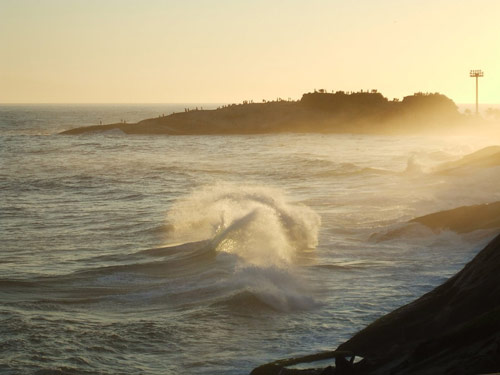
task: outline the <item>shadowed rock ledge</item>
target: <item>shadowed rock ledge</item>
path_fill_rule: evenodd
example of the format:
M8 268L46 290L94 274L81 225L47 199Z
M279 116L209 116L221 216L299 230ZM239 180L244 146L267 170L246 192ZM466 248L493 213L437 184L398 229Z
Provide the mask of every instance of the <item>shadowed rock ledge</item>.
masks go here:
M459 272L443 284L413 302L386 315L371 324L338 347L337 353L350 353L365 358L359 363L337 369L332 368L303 370L289 370L283 367L280 362L274 362L275 366L260 366L251 373L255 375L288 374L358 374L362 375L389 374L480 374L500 372L500 235L497 235L478 255Z
M481 168L500 167L500 146L493 145L495 146L489 146L467 155L456 161L445 163L437 167L434 172L442 174L454 174L468 172L472 170L477 170Z
M466 233L481 229L489 229L500 228L500 202L493 202L493 203L478 205L460 207L453 209L430 214L410 220L410 223L419 223L435 231L447 230L451 230L458 233Z
M445 230L450 230L460 234L469 233L478 230L494 231L496 230L500 231L500 201L486 204L468 206L464 206L448 210L437 212L414 218L395 229L375 233L370 236L370 240L378 242L385 241L407 236L418 236L422 235L422 228L426 228L434 233L438 233Z

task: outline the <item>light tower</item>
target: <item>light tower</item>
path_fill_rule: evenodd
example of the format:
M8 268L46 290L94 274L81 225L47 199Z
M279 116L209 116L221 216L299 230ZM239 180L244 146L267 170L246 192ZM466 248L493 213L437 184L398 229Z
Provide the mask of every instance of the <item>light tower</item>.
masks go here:
M470 73L470 77L475 77L476 79L476 115L480 114L479 113L478 108L478 78L484 76L484 74L482 70L471 70Z

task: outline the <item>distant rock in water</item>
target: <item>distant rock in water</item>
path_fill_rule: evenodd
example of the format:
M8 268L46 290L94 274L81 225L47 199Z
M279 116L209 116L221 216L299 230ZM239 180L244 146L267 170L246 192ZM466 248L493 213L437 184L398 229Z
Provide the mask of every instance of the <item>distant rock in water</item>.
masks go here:
M500 230L500 202L493 202L493 203L460 207L448 210L433 213L415 218L402 225L395 229L375 233L370 236L370 239L379 242L407 236L411 237L428 235L432 232L440 232L444 230L450 230L460 234L472 232L478 230L492 230L496 229Z
M338 347L337 351L328 353L328 359L345 353L365 358L346 370L328 368L329 373L340 375L345 374L370 375L381 374L405 375L414 374L485 374L500 371L500 235L496 236L479 254L458 273L443 284L415 301L392 312L377 320ZM299 359L283 360L259 367L252 373L260 375L285 374L324 374L327 369L289 370L283 367L291 363L311 362L317 358L321 360L324 353Z
M409 223L420 223L434 230L451 230L460 233L466 233L481 229L487 229L500 228L500 202L494 202L494 203L461 207L445 211L438 212L412 219Z
M128 134L208 135L213 134L258 134L288 132L353 133L409 133L438 128L442 129L464 121L465 117L459 114L457 107L452 100L441 94L427 94L419 93L406 97L401 101L390 101L377 91L368 92L346 93L340 91L335 93L327 93L323 91L304 94L300 101L288 101L280 100L271 102L235 104L222 107L215 110L191 110L129 124L121 123L89 126L71 129L60 134L80 134L118 129Z
M456 161L445 163L436 168L434 172L445 174L466 172L471 169L494 167L500 166L500 146L489 146L466 156Z

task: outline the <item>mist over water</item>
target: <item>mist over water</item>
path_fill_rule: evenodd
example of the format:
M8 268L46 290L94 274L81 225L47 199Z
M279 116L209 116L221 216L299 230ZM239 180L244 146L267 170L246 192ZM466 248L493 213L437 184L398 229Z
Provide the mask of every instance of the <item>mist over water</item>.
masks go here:
M432 289L462 267L493 236L488 230L461 235L448 231L438 233L421 226L408 227L406 222L414 217L446 209L500 200L500 170L496 167L445 174L436 173L437 166L499 141L488 137L460 137L288 134L257 136L126 136L118 134L97 134L69 137L54 135L69 125L91 124L101 118L106 122L119 121L123 113L135 113L138 119L171 112L175 107L98 107L80 106L0 107L0 158L1 162L0 251L0 373L10 374L46 372L89 374L141 373L156 374L191 372L202 374L243 374L269 360L332 349L374 319ZM385 236L402 227L401 236Z

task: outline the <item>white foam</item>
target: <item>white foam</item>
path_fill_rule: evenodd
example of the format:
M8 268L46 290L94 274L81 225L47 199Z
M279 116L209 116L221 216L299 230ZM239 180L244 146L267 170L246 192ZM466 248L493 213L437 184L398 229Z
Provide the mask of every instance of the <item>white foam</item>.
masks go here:
M235 254L244 259L247 263L267 266L293 263L301 250L314 248L317 244L321 218L307 206L293 203L280 189L258 186L245 186L223 183L213 185L199 188L186 197L176 202L168 214L168 221L172 225L171 240L178 241L194 241L211 238L217 251Z
M285 269L274 267L264 267L247 266L238 268L234 278L236 285L251 291L259 300L279 311L286 311L307 310L315 308L319 305L313 298L309 289L300 276L295 273L293 269Z

